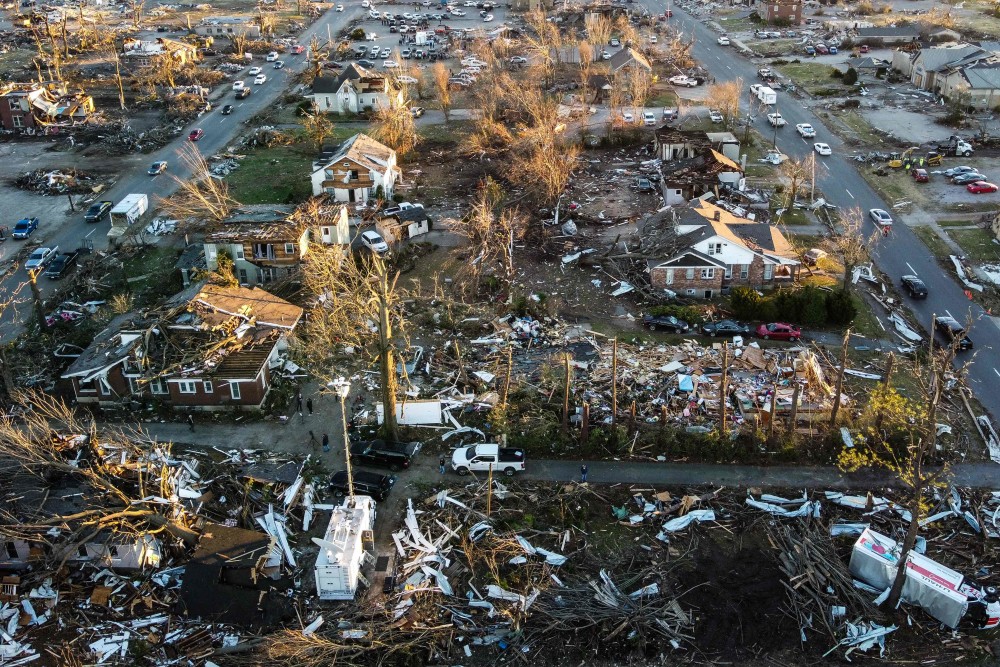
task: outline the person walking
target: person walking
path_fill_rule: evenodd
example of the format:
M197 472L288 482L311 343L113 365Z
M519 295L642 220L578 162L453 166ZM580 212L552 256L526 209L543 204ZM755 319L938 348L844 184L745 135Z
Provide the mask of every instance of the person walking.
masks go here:
M306 401L306 405L309 416L313 416L313 401L311 397Z
M327 454L330 450L329 439L329 435L324 433L322 437L322 451Z
M193 414L189 413L187 417L187 422L189 426L190 431L193 432L194 430L194 423Z
M582 464L580 468L581 476L581 483L586 483L588 475L589 470L587 464Z
M303 415L303 398L301 392L302 391L298 391L296 398L296 406L298 414L301 416Z
M446 470L446 460L444 456L441 456L439 460L439 466L440 474L445 474Z

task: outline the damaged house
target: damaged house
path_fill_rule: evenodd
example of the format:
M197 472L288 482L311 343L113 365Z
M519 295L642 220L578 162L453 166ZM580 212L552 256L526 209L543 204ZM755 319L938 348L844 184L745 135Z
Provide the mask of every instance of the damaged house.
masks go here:
M126 39L123 44L122 61L131 68L135 68L151 66L161 59L171 59L179 66L196 63L200 60L196 46L185 42L163 37L159 37L154 40L144 40L133 38Z
M296 218L293 206L269 205L240 206L219 227L205 237L204 254L208 270L215 271L219 265L219 254L225 252L233 262L234 276L242 286L261 285L288 278L296 274L309 251L310 243L315 240L325 245L347 245L351 242L347 206L331 205L333 215L323 217L327 221L313 229Z
M743 190L745 183L743 168L737 163L710 147L706 152L687 160L678 160L662 166L661 187L665 204L669 206L681 205L707 193L718 194L720 188L735 190Z
M646 260L650 283L654 289L671 291L681 295L712 299L735 285L745 285L760 289L766 289L794 282L800 264L797 253L777 227L738 217L716 205L701 199L682 209L664 209L648 219L642 230L644 252L653 259Z
M49 126L68 127L85 121L96 111L92 97L82 91L70 93L64 84L49 82L42 84L7 84L0 88L0 122L5 130L30 133L42 131Z
M397 166L396 152L367 135L360 133L348 139L335 151L324 152L315 163L311 177L313 194L317 196L326 193L339 202L365 202L372 197L380 197L389 200L393 196L395 185L402 177L402 172Z
M350 63L338 76L318 76L313 82L310 96L317 109L324 112L349 113L355 114L387 107L393 102L402 103L402 92L398 89L383 74L365 68L355 63Z
M128 313L115 318L65 371L61 377L71 383L73 395L78 402L105 405L119 404L125 400L156 400L173 407L191 410L211 410L228 408L259 409L272 385L272 369L280 364L281 353L287 348L287 339L302 318L302 309L263 290L198 283L170 298L159 311L150 313Z

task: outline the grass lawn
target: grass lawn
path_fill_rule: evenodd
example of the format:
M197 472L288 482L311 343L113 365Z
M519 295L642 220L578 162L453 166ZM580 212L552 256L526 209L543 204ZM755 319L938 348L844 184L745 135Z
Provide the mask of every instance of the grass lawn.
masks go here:
M924 243L933 254L938 257L946 257L951 254L950 248L937 234L932 228L923 225L914 227L913 231Z
M1000 246L991 232L981 229L953 229L948 232L950 237L961 246L967 256L976 261L987 261L994 262L1000 259Z
M231 195L243 204L298 203L308 198L311 194L309 175L315 153L310 146L299 144L287 146L276 146L251 152L240 163L240 167L227 177Z
M837 118L854 132L868 150L888 145L883 136L875 132L871 124L857 112L852 111L845 114L837 115Z
M880 338L886 336L885 331L872 311L871 307L867 301L856 294L852 294L852 300L857 310L857 314L851 326L854 333L871 338Z
M173 269L180 252L172 247L150 246L125 259L121 269L120 280L127 286L127 290L133 295L135 307L148 307L158 303L165 297L181 289L180 273Z
M656 90L653 95L646 104L647 107L668 107L673 108L677 107L677 102L678 98L673 90L664 89L662 90Z
M728 32L739 32L752 31L756 25L753 22L746 18L735 17L718 19L717 22L722 28Z
M418 132L422 141L433 142L455 142L459 141L470 134L474 129L475 123L471 121L463 121L453 120L448 124L440 124L418 126Z
M964 220L939 220L938 225L942 227L953 227L974 226L976 225L975 221L966 219Z
M789 63L778 67L782 73L791 78L794 84L810 93L826 88L841 87L840 81L830 76L835 69L829 65L817 63Z

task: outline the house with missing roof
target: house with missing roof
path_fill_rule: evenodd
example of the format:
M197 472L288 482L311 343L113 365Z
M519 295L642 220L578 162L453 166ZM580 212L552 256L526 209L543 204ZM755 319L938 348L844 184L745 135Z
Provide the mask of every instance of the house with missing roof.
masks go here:
M95 111L94 99L82 90L70 92L65 84L53 82L37 83L7 83L0 86L0 125L6 130L28 133L45 132L52 128L64 128L86 122Z
M997 52L987 44L987 48L971 44L958 44L923 48L913 53L894 51L892 61L892 67L910 79L914 86L950 98L961 78L953 75L968 68L991 64L997 62Z
M320 111L328 113L360 113L387 107L393 102L402 104L402 91L394 87L384 74L365 68L355 63L350 63L336 76L318 76L313 82L310 97Z
M760 289L767 289L794 282L800 263L797 254L777 227L737 216L710 202L706 196L683 208L665 208L646 221L641 232L645 254L653 257L647 261L650 284L655 289L668 290L680 295L699 298L712 298L725 292L734 285L745 285Z
M104 406L119 405L126 400L155 401L181 410L260 409L271 387L274 369L280 366L290 337L303 316L303 309L260 289L221 286L202 282L192 285L169 299L156 312L132 312L115 317L60 377L68 383L77 402Z
M311 176L313 194L318 196L325 193L338 202L360 203L377 196L387 200L392 198L396 183L402 179L402 173L397 164L396 152L365 134L359 133L348 139L335 150L323 152L314 164Z

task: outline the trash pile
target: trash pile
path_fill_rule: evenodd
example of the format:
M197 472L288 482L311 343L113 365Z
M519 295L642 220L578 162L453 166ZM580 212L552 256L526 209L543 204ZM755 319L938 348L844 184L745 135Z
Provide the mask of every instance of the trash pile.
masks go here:
M40 193L44 195L67 194L88 194L102 191L111 182L95 174L74 169L66 170L48 170L40 169L26 172L14 180L14 185L20 189Z
M237 158L228 158L212 164L210 171L212 175L224 177L229 175L233 171L239 168L240 164Z
M241 141L241 145L254 148L259 147L267 148L277 145L287 145L292 143L293 138L286 133L272 126L261 126L244 135Z

